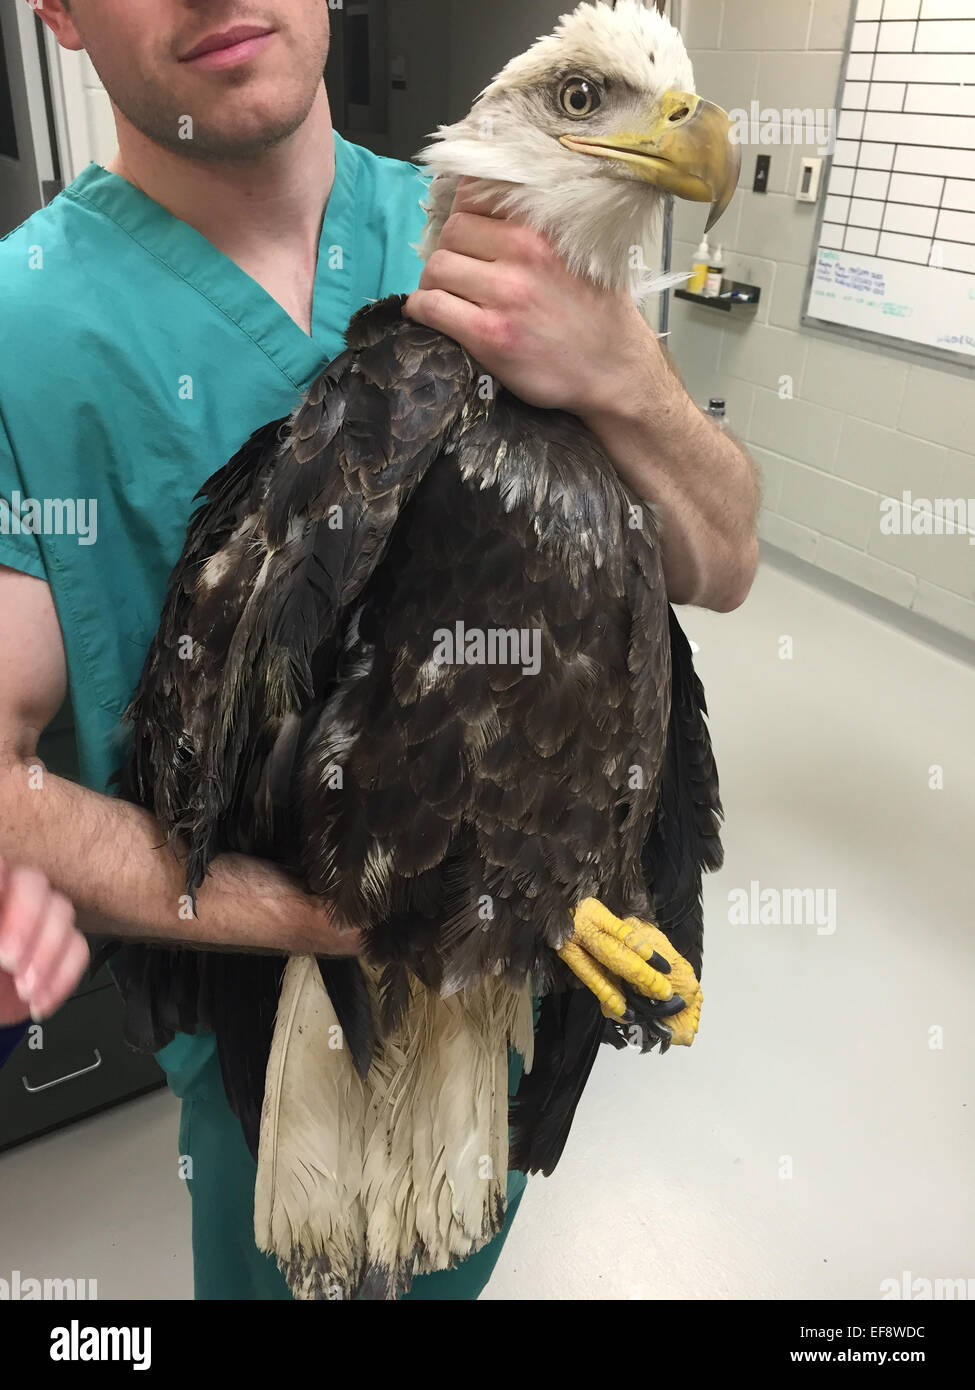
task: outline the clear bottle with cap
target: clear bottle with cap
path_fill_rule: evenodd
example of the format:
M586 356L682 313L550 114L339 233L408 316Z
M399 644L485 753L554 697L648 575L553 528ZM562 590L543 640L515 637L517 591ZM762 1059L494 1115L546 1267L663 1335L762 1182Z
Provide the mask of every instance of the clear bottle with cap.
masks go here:
M719 245L717 251L709 262L706 275L705 286L702 292L706 297L718 297L721 293L723 282L725 265L723 255L723 248Z

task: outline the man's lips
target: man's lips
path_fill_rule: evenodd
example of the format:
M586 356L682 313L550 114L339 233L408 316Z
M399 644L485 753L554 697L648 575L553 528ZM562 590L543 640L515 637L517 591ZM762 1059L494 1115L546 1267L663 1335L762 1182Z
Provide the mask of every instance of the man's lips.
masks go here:
M267 44L274 31L263 26L241 25L209 36L183 56L179 61L199 67L216 68L247 60Z

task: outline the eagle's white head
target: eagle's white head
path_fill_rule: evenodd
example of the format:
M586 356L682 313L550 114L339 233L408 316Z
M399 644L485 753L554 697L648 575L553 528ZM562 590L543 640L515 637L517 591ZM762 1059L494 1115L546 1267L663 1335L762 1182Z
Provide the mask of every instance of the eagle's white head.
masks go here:
M502 195L502 209L520 215L549 238L572 270L615 289L629 288L637 297L656 287L646 276L665 193L710 203L709 228L725 209L737 185L741 149L730 140L730 120L722 109L694 94L693 70L680 34L657 10L636 0L619 0L615 3L585 3L561 18L554 32L508 63L477 99L469 115L454 125L441 127L418 159L435 173L426 207L429 217L418 251L425 260L435 249L462 175L486 180L485 192Z

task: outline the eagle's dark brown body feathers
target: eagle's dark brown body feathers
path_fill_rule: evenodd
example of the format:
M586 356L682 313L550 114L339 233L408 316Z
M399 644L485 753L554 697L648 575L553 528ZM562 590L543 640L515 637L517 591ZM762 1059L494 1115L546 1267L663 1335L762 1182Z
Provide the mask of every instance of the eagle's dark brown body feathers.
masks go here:
M647 915L655 898L659 922L700 970L700 870L719 863L717 783L689 652L667 605L653 513L629 496L594 440L571 415L535 410L501 389L492 396L472 359L455 343L402 317L397 296L355 316L345 351L323 374L293 418L264 427L203 489L209 500L195 515L129 717L135 742L122 787L190 845L189 885L196 888L215 854L231 849L278 858L367 933L371 959L385 965L386 1025L408 999L407 970L432 988L458 988L498 968L545 994L535 1067L518 1096L515 1159L528 1169L554 1166L604 1026L598 1005L556 958L579 900L594 895L615 912ZM281 961L127 947L118 964L134 1041L155 1048L196 1024L216 1030L227 1091L254 1149ZM533 676L516 664L444 664L434 660L436 635L463 629L537 634L541 664ZM372 1048L371 1018L354 962L321 962L327 987L362 1065Z

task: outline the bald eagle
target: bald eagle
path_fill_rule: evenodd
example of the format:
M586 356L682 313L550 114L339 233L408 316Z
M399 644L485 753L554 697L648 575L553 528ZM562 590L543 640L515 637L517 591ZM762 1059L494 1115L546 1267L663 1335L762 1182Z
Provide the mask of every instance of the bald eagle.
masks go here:
M215 1031L226 1092L258 1164L254 1233L299 1298L397 1297L418 1273L451 1267L493 1238L504 1220L506 1170L552 1171L602 1040L649 1050L692 1041L700 1015L701 869L720 863L718 783L688 645L667 603L656 517L620 480L598 442L572 414L534 409L503 388L484 392L481 367L459 344L404 317L399 296L359 311L348 328L346 350L324 370L294 414L261 428L203 488L128 717L134 742L121 787L188 846L187 889L196 891L213 857L227 849L277 859L367 938L362 959L237 955L127 945L115 960L133 1044L158 1049L178 1031ZM649 250L665 193L710 203L713 222L733 195L739 165L726 114L697 95L681 36L653 8L622 0L582 4L496 77L464 120L439 130L423 157L433 172L422 254L434 250L461 175L470 175L548 237L573 270L601 284L646 293L631 249ZM526 1071L509 1116L508 1049L524 1054Z

